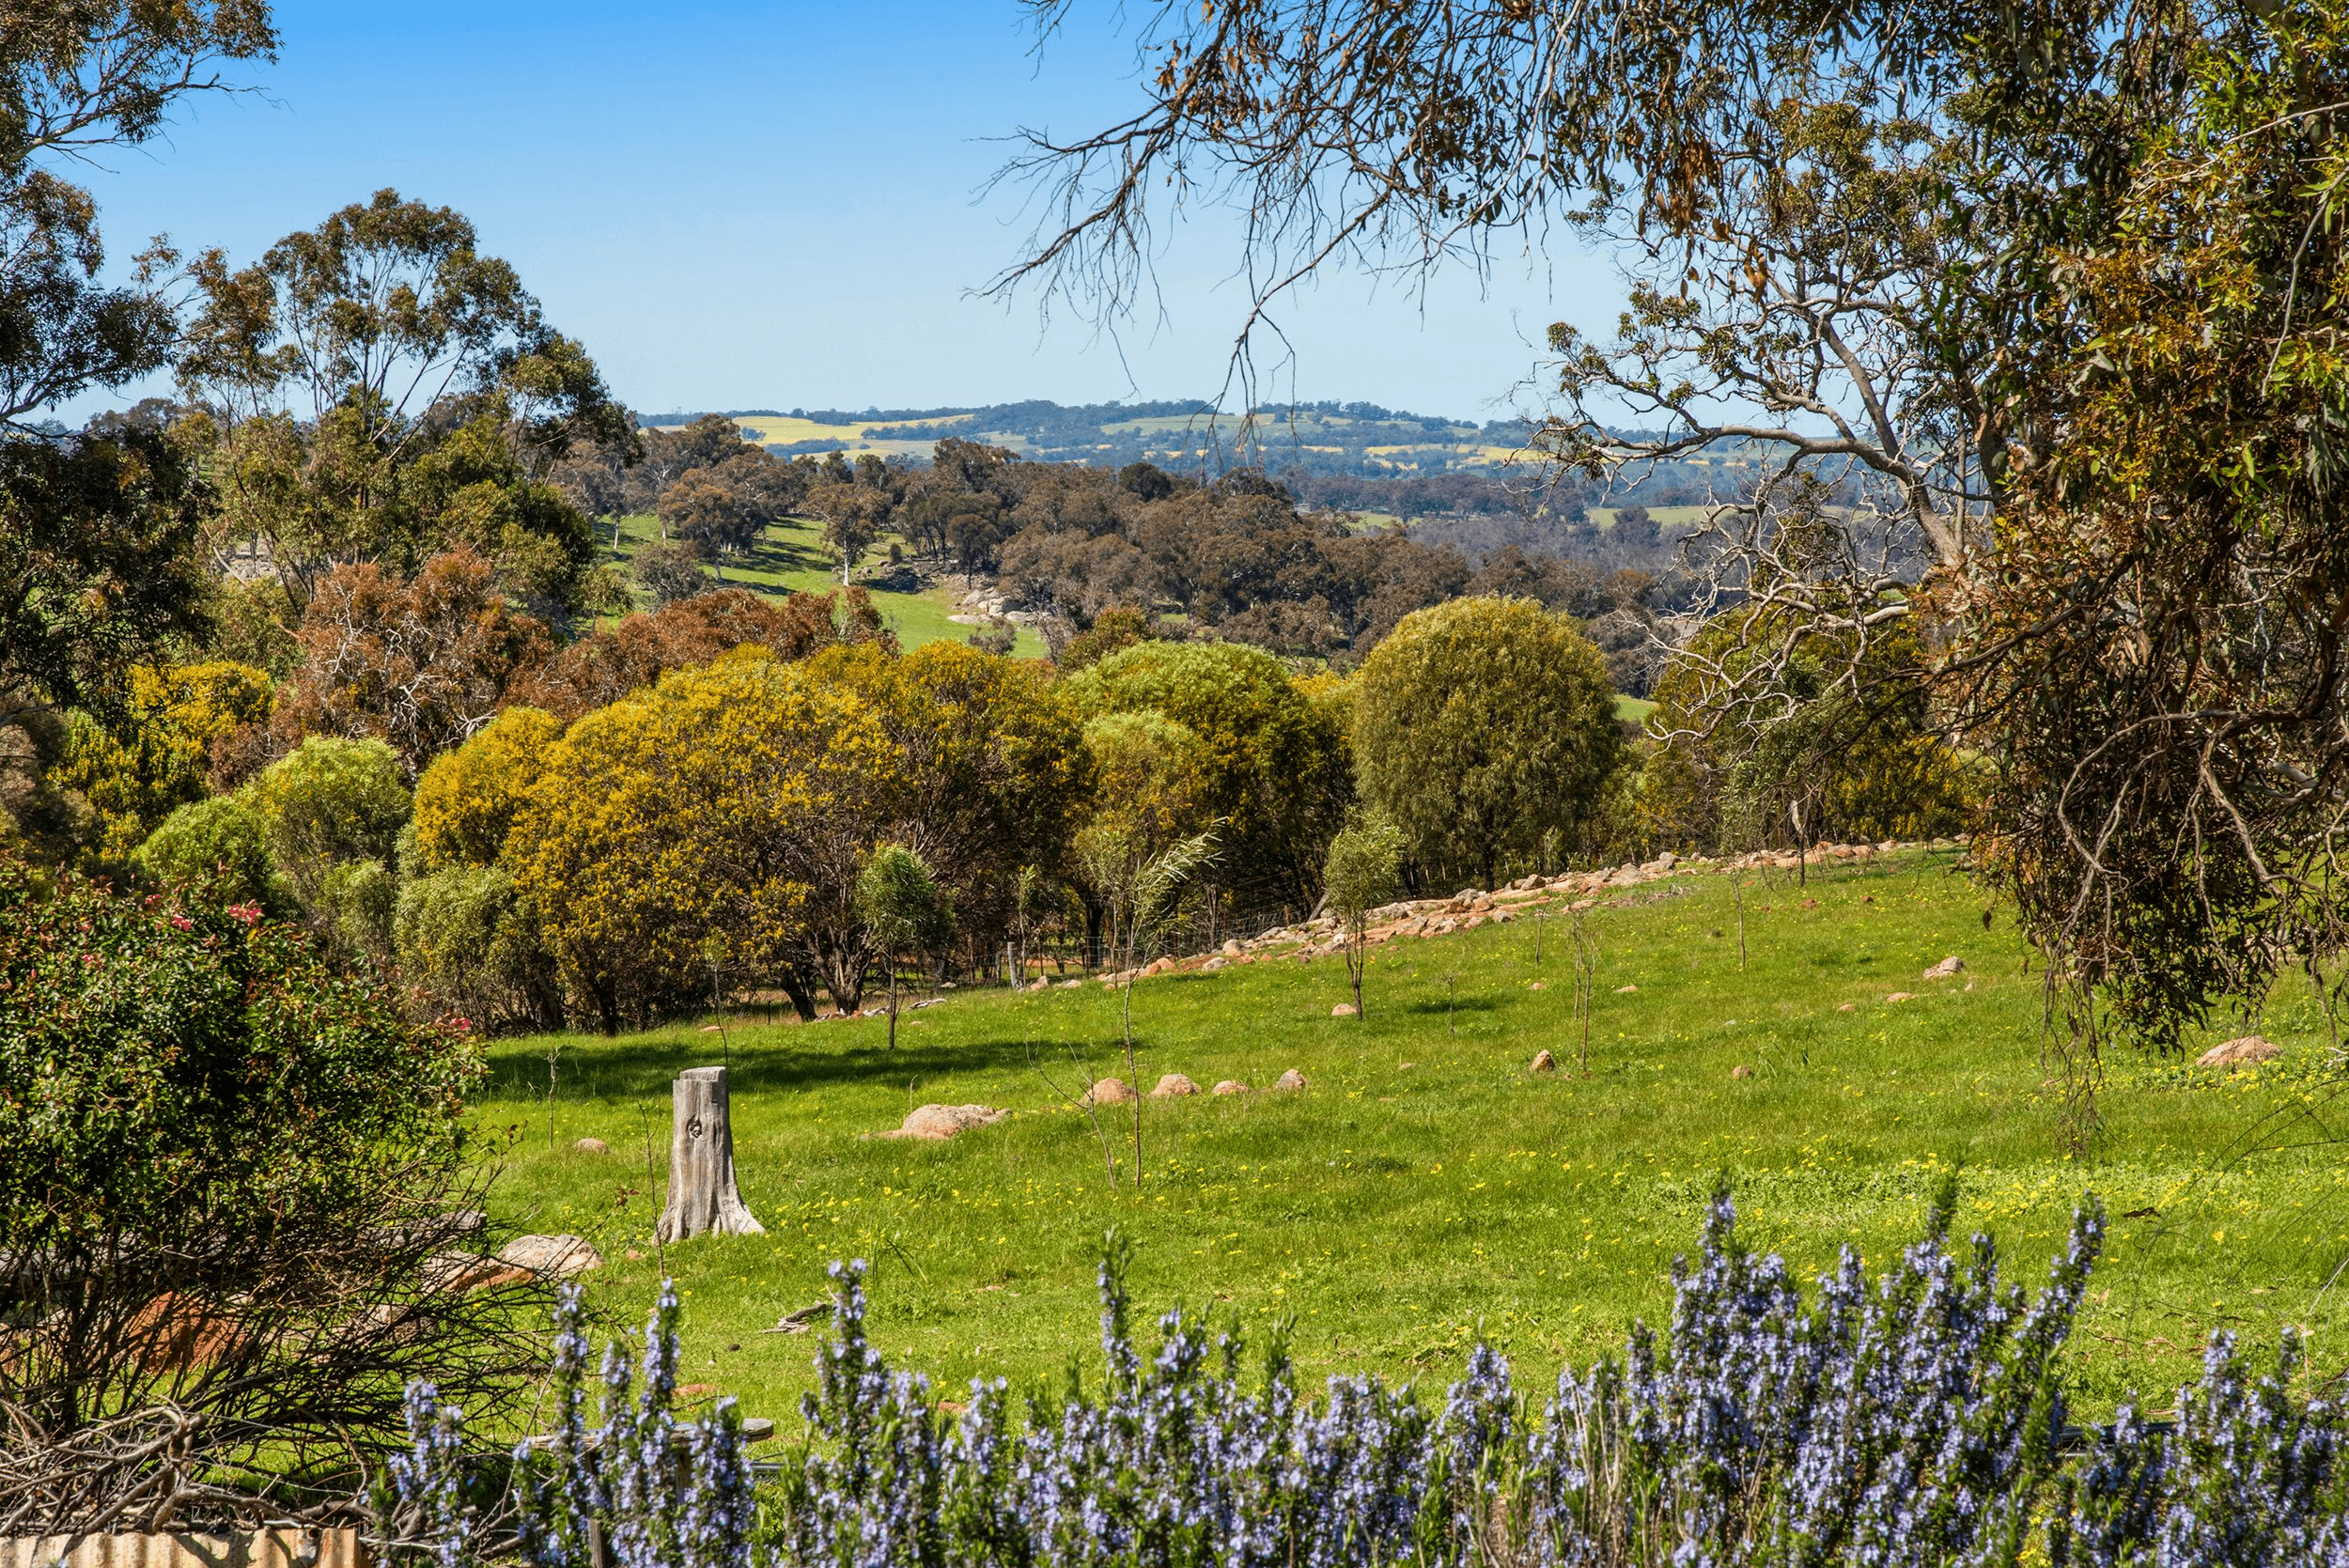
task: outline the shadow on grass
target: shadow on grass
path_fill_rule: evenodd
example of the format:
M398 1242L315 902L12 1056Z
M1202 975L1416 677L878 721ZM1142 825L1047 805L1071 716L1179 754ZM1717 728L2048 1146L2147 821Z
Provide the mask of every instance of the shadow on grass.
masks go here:
M665 1030L564 1045L556 1064L559 1092L619 1098L637 1098L661 1092L685 1068L723 1063L729 1067L729 1093L739 1095L866 1084L896 1090L952 1073L1024 1068L1039 1058L1050 1071L1067 1069L1067 1044L1022 1036L933 1046L909 1041L902 1031L895 1050L879 1042L883 1023L865 1019L878 1042L869 1046L824 1036L853 1026L823 1023L758 1032L748 1043L739 1030L729 1043L715 1033L680 1036ZM547 1088L546 1054L520 1044L491 1050L484 1094L490 1097L521 1099L542 1095ZM1095 1058L1105 1061L1116 1043L1108 1040L1093 1047Z
M1440 1017L1448 1013L1464 1014L1490 1013L1500 1011L1500 1003L1492 999L1481 997L1461 997L1450 1003L1439 997L1434 999L1421 999L1404 1002L1385 1004L1389 1011L1400 1010L1416 1016Z

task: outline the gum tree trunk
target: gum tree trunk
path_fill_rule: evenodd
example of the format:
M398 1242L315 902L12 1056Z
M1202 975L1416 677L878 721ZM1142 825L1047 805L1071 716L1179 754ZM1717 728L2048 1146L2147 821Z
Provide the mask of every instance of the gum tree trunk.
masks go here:
M673 1086L674 1123L667 1201L657 1231L664 1244L705 1234L766 1234L739 1196L734 1167L726 1070L723 1065L686 1069Z

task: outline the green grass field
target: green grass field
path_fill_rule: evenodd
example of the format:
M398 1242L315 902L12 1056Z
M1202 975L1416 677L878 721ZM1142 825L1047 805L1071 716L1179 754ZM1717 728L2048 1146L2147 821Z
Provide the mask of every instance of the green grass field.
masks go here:
M1629 1320L1668 1312L1670 1260L1690 1247L1715 1179L1735 1183L1747 1236L1814 1276L1848 1243L1879 1265L1913 1234L1931 1193L1954 1173L1964 1195L1960 1227L1992 1229L2025 1280L2035 1281L2084 1189L2109 1204L2112 1241L2073 1353L2092 1409L2136 1387L2164 1405L2216 1325L2268 1343L2283 1323L2308 1325L2320 1369L2343 1365L2326 1279L2349 1250L2349 1147L2326 1131L2333 1083L2318 1010L2303 985L2252 1022L2287 1049L2281 1063L2232 1076L2130 1056L2111 1062L2094 1153L2077 1161L2059 1153L2057 1093L2042 1053L2040 981L1986 896L1940 855L1745 883L1743 972L1735 888L1725 876L1683 877L1628 892L1587 917L1598 955L1588 1078L1577 1074L1571 961L1558 919L1393 944L1371 964L1364 1021L1329 1017L1346 993L1341 960L1283 961L1141 982L1132 991L1143 1084L1168 1071L1266 1085L1292 1066L1311 1080L1304 1092L1143 1102L1142 1188L1131 1187L1130 1123L1098 1127L1065 1097L1085 1071L1120 1074L1116 998L1102 989L963 992L903 1018L894 1053L882 1021L691 1023L616 1040L574 1036L498 1042L476 1124L505 1153L492 1204L506 1225L589 1235L612 1262L590 1280L599 1303L639 1320L665 1263L688 1306L686 1376L740 1395L749 1413L787 1416L810 1380L811 1339L758 1331L824 1296L824 1265L838 1257L872 1259L873 1333L887 1354L954 1389L977 1374L1031 1383L1096 1352L1095 1265L1109 1226L1132 1236L1139 1307L1211 1302L1254 1330L1292 1314L1303 1368L1441 1381L1481 1332L1535 1374L1618 1349ZM742 1192L770 1234L652 1245L674 1073L728 1061ZM1012 1118L939 1145L869 1138L926 1101L1004 1106ZM1925 983L1920 971L1952 952L1969 966L1958 981ZM1551 1078L1524 1070L1544 1047L1568 1069ZM610 1155L573 1152L591 1134Z
M757 545L742 555L728 557L719 564L725 583L778 595L794 591L826 593L839 586L832 558L822 543L820 523L796 517L765 528ZM954 596L942 587L904 594L875 587L871 596L886 621L907 650L940 639L962 641L977 629L952 620ZM604 536L607 559L623 565L644 542L659 537L658 522L647 515L622 520L619 545L614 549L610 534ZM1021 627L1014 651L1019 657L1042 658L1048 650L1034 630ZM889 540L884 536L876 554L885 564Z

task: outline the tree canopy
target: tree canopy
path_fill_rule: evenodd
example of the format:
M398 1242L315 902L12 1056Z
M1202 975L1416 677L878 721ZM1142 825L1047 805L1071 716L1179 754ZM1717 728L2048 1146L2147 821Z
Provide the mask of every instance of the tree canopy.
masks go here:
M1548 832L1571 833L1591 812L1624 750L1602 660L1569 622L1522 599L1461 599L1409 615L1365 662L1357 683L1354 740L1364 798L1403 832L1424 873L1474 872L1490 888L1501 862L1534 856Z

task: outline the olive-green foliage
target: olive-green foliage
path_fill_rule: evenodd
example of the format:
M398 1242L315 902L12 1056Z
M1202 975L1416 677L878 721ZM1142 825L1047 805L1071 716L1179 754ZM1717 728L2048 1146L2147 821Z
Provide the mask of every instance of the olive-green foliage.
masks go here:
M309 914L338 953L387 962L394 955L394 920L398 886L396 875L384 860L369 859L337 863L327 868Z
M271 851L278 866L308 898L323 882L328 870L338 863L371 859L388 862L411 813L411 800L393 750L381 740L315 736L264 771L244 793L267 826Z
M1268 895L1308 902L1317 889L1324 849L1340 824L1350 797L1344 736L1327 709L1312 704L1273 656L1244 644L1147 642L1113 653L1069 681L1081 703L1093 714L1152 712L1180 723L1196 737L1206 750L1199 808L1206 817L1221 820L1219 879L1261 889Z
M1326 908L1345 924L1348 939L1346 956L1358 1016L1363 1011L1362 979L1366 966L1365 927L1369 911L1394 896L1407 842L1399 829L1375 809L1356 812L1331 842L1324 873Z
M1155 712L1112 712L1097 716L1084 724L1083 740L1096 781L1096 801L1084 831L1119 833L1147 855L1203 830L1208 818L1205 806L1209 761L1205 744L1189 726Z
M1568 619L1523 599L1464 598L1408 614L1368 658L1357 680L1354 746L1362 795L1405 832L1423 876L1475 875L1489 887L1501 862L1532 860L1549 831L1571 835L1593 812L1624 751L1604 660Z
M1367 912L1393 898L1406 843L1402 832L1376 810L1358 812L1330 843L1324 872L1327 908L1350 926L1359 924Z
M394 923L396 950L405 978L422 989L434 1005L489 1028L561 1023L560 980L531 909L516 890L511 873L501 867L455 864L408 878L398 888Z
M271 861L292 888L312 925L346 955L388 957L393 948L393 867L397 842L410 816L411 802L395 753L382 740L315 736L261 773L241 794L265 825Z
M927 864L917 852L899 843L877 845L858 876L855 893L857 908L885 948L893 952L909 948L935 946L944 939L952 920L952 901L938 886Z
M290 886L278 875L270 856L268 825L259 813L239 797L222 796L191 802L173 811L133 853L132 865L144 879L163 887L206 886L223 904L242 904L263 908L279 918L290 917L300 908Z

